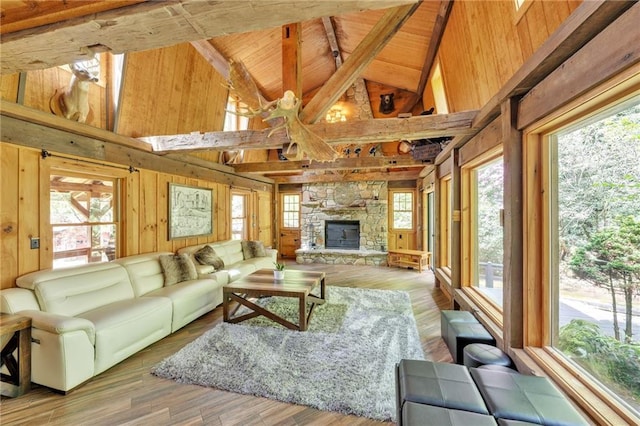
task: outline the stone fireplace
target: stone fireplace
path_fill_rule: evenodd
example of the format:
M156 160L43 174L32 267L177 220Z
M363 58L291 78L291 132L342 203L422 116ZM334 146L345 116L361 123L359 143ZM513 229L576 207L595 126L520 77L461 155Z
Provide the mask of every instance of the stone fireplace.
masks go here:
M349 182L311 183L303 185L302 192L301 225L301 248L296 251L296 262L301 263L368 264L377 265L386 264L387 226L387 183L382 181L369 181L365 182Z
M359 250L360 246L360 223L356 220L327 220L325 223L325 248L346 249L352 249Z

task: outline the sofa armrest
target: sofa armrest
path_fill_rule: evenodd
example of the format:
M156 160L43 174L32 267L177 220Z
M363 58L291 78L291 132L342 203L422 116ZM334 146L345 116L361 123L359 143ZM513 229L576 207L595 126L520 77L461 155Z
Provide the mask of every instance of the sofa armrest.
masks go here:
M28 289L20 288L10 288L0 291L0 312L8 314L15 314L21 311L28 310L32 310L39 311L40 307L33 291Z
M268 248L264 250L269 258L270 256L273 262L277 262L278 249L270 249Z
M95 327L93 323L83 318L71 317L34 310L25 310L18 313L32 318L32 327L41 330L60 335L76 331L84 331L93 346L95 343Z

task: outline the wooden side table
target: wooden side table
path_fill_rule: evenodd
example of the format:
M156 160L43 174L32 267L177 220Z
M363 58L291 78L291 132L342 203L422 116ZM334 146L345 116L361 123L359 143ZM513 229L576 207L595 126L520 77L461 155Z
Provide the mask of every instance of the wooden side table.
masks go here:
M31 318L15 315L2 314L0 317L0 328L1 360L0 367L3 371L0 375L0 393L5 396L14 397L22 395L30 390L31 382Z

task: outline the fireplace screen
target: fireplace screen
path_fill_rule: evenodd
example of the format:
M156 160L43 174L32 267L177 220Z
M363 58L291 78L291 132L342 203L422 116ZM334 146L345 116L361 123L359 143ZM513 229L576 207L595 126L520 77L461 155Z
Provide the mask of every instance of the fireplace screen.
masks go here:
M325 248L348 249L358 250L360 247L360 228L359 221L355 220L340 220L336 221L326 221L325 226Z

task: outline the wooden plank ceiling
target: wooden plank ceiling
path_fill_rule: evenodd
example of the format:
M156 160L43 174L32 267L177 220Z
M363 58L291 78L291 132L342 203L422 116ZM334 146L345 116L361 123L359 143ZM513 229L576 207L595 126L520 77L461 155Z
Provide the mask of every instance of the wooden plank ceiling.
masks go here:
M316 1L260 0L209 2L198 0L164 1L125 0L85 1L49 1L43 2L2 0L1 70L3 74L51 67L87 58L95 52L108 51L116 53L158 48L190 41L223 75L229 59L239 60L244 63L265 99L273 100L283 96L282 81L288 70L283 69L282 25L301 22L301 59L303 114L313 109L314 115L305 121L315 123L342 93L344 88L361 79L366 85L368 99L374 118L389 118L401 111L420 112L422 91L451 5L450 1L424 1L405 12L398 9L398 29L379 29L381 20L389 18L392 7L415 4L417 0ZM377 120L343 128L343 137L356 144L372 143L467 134L475 112L460 116L424 117L412 127L399 118L397 123L374 124ZM343 159L332 166L317 166L318 170L337 170L343 168L365 167L369 170L422 170L424 163L387 153L386 159L360 161ZM257 149L246 141L257 135L233 132L216 149ZM393 115L383 115L378 110L380 93L396 93L396 110ZM279 172L301 171L310 167L308 162L290 162L289 166L276 167ZM337 128L332 131L324 125L320 130L335 143L341 139ZM185 145L183 140L179 148L192 151L200 149L197 139ZM250 171L251 165L238 165L238 171ZM265 167L256 165L256 172L268 172ZM372 30L380 33L387 31L389 35L377 36ZM367 66L353 66L356 59ZM340 65L344 68L341 75L335 75ZM376 46L366 46L373 40Z

